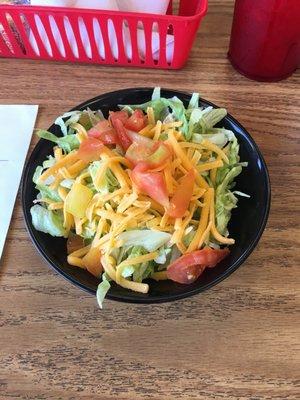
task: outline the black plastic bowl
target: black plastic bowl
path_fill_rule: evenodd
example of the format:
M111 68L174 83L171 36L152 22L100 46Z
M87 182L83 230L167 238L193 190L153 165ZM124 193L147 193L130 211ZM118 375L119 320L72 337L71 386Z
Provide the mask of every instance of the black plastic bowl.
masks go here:
M241 160L250 163L237 180L236 189L248 193L251 199L240 198L238 206L233 212L229 227L230 236L236 239L235 245L231 247L231 253L226 259L213 269L207 269L196 282L190 285L182 285L169 281L157 282L150 280L150 290L148 294L136 293L113 285L107 296L109 299L128 302L143 303L150 303L170 301L180 299L197 294L215 285L227 277L241 265L251 253L257 244L264 230L267 221L270 205L270 184L266 164L255 142L244 128L229 114L219 125L231 130L236 134L240 144L240 152ZM24 214L27 227L34 244L43 257L55 270L72 283L94 295L99 281L87 272L67 264L66 239L55 238L35 230L31 221L30 209L37 194L32 179L36 167L44 161L47 155L52 154L53 144L41 139L30 156L24 171L22 186L22 201ZM151 99L153 88L126 89L101 95L74 108L82 110L88 107L93 110L101 109L106 116L110 110L118 110L118 104L132 104L143 103ZM190 99L190 94L169 90L162 90L162 96L167 97L178 96L186 105ZM53 124L49 130L55 134L60 136L60 129ZM208 101L201 99L201 106L216 106Z

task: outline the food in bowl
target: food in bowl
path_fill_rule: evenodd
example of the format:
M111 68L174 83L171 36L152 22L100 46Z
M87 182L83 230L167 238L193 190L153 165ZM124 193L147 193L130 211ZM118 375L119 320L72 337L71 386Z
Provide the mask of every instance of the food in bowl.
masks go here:
M227 114L226 109L204 108L199 107L199 95L194 93L187 108L177 96L169 99L161 97L160 89L156 88L150 101L144 104L118 106L120 111L111 111L106 120L100 110L93 111L89 109L67 113L55 120L64 136L58 137L47 131L38 131L39 136L55 143L54 152L36 170L33 178L38 194L31 209L32 222L35 229L54 236L67 238L68 264L85 269L101 280L97 292L97 298L100 306L113 281L124 288L143 293L149 292L149 279L162 280L170 279L181 284L189 284L198 279L206 268L212 268L230 253L229 247L234 244L234 238L230 238L227 228L232 210L238 203L237 195L248 196L234 189L234 180L248 164L240 162L238 141L232 131L215 127Z

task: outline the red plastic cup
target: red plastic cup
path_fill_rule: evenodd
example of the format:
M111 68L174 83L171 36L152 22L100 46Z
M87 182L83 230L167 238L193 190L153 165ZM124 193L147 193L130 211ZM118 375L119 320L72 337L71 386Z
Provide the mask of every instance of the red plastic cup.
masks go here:
M229 52L228 55L233 66L241 73L251 79L262 81L277 81L285 78L292 74L296 69L300 67L300 0L236 0Z

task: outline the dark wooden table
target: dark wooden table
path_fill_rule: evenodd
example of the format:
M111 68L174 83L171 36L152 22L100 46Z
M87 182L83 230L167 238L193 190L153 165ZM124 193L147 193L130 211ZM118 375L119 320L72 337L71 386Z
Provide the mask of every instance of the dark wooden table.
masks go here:
M226 58L233 8L233 0L211 0L209 13L203 24L186 68L178 72L131 69L0 59L0 103L31 103L40 105L37 127L46 129L56 116L85 100L105 92L125 87L157 85L202 93L203 97L226 107L251 133L262 150L269 167L273 189L272 209L266 231L256 250L242 267L225 281L207 292L189 299L168 304L149 306L121 304L107 301L103 312L98 309L95 298L79 290L51 271L35 250L25 229L19 198L17 201L0 270L0 399L122 399L126 400L149 399L250 399L300 399L299 378L300 365L299 346L299 258L300 235L299 226L300 70L288 79L278 83L258 83L248 80L234 71Z

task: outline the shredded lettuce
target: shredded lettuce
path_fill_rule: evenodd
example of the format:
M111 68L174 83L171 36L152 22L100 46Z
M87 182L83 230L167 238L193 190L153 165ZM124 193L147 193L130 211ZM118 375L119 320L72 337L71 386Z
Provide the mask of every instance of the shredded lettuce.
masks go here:
M159 100L161 97L161 88L159 87L155 87L153 91L152 97L152 101Z
M130 265L126 266L121 270L121 274L124 278L128 278L132 277L133 281L137 282L141 282L145 279L150 276L154 269L152 267L150 262L146 262L140 264L134 265ZM138 257L147 253L147 250L143 246L137 245L124 250L122 254L122 261L127 260Z
M192 138L194 133L203 134L207 133L228 114L224 108L215 109L210 106L204 109L199 107L199 102L200 96L198 93L194 93L191 98L188 107L186 108L181 100L176 96L169 99L161 97L161 93L160 88L155 88L152 97L151 101L141 104L126 106L125 105L119 106L126 110L129 106L131 110L138 109L146 111L148 107L152 107L154 111L155 119L160 120L164 122L181 121L182 125L179 129L189 142Z
M48 186L42 184L38 184L37 186L36 184L36 188L40 193L42 198L52 200L50 201L57 202L61 202L62 200L57 191L49 188Z
M202 129L202 133L208 132L207 131L207 130L212 128L224 118L227 114L227 110L223 108L216 108L218 109L213 109L207 112L205 112L199 121L199 123Z
M196 233L194 229L193 229L183 237L183 243L187 248L190 245Z
M97 124L99 122L104 119L103 115L100 114L91 110L92 109L88 108L82 112L78 121L87 131ZM72 124L75 122L72 122L71 126L72 128Z
M188 109L194 109L199 107L199 103L200 95L199 93L193 93L188 106Z
M70 134L66 136L60 137L55 136L55 135L48 131L42 130L38 130L37 134L40 138L51 141L57 144L61 149L67 153L71 153L70 152L75 149L78 149L80 144L78 139L76 135L74 134Z
M142 246L144 248L149 252L155 251L159 248L167 243L171 239L171 235L169 233L151 230L132 230L121 233L117 238L117 239L122 241L124 247Z
M172 251L170 247L167 247L163 246L158 250L159 254L157 258L153 261L155 261L155 263L163 265L164 264L167 262L167 259L171 252Z
M110 283L110 279L105 272L103 275L102 273L102 281L98 286L96 294L97 301L100 308L101 310L103 307L103 302L108 292L111 287Z
M66 232L63 226L63 216L61 211L51 211L39 205L34 205L30 210L32 218L32 223L35 229L42 232L49 234L55 237L66 237Z
M44 168L42 166L38 166L36 169L32 179L33 181L33 183L37 184L38 181L43 172Z
M96 190L103 195L114 191L115 189L119 187L119 183L115 176L110 169L107 169L106 173L102 178L101 183L100 181L97 185L96 178L99 169L103 165L103 161L94 161L89 167L89 171L92 178L92 182Z
M70 111L72 112L68 112L63 115L59 117L55 120L55 125L58 125L60 128L64 136L66 136L73 132L73 129L70 133L70 125L78 122L82 114L82 112L80 111Z
M148 278L152 275L154 271L154 267L153 263L149 262L148 262L140 264L137 268L136 266L133 276L133 280L140 283L144 281L144 280Z
M229 160L229 164L225 164L222 168L218 169L216 180L216 197L215 201L216 213L216 227L221 234L227 236L228 234L227 226L230 220L232 210L237 207L238 200L235 194L232 190L235 184L234 180L242 171L243 166L248 165L244 163L240 163L239 150L239 145L235 136L229 145L228 156Z

